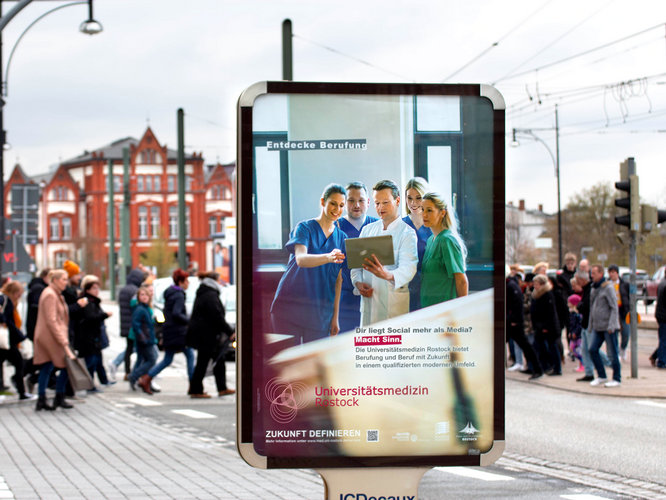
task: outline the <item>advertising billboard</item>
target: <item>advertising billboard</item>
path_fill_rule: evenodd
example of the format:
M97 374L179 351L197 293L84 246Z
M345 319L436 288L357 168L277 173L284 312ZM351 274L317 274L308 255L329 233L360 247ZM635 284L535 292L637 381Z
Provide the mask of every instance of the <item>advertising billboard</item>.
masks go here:
M480 465L496 460L502 453L504 436L504 103L494 88L482 85L372 84L263 82L246 89L239 101L238 213L239 357L238 448L245 461L258 467L312 467Z

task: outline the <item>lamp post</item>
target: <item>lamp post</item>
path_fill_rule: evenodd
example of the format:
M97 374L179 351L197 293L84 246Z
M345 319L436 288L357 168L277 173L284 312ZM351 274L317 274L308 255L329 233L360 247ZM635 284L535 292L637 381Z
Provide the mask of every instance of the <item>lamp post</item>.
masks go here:
M517 134L523 134L542 144L548 152L553 162L557 184L557 205L558 227L558 266L562 264L563 260L562 253L562 222L561 205L560 182L560 170L559 147L559 127L558 110L556 104L555 109L555 127L556 149L554 154L546 142L534 133L534 130L553 130L551 129L529 129L513 128L512 133L512 147L518 147L520 144L517 139Z
M79 30L83 33L91 35L99 33L103 30L102 25L93 18L93 0L76 1L61 5L49 10L42 14L29 24L19 36L14 45L7 60L7 65L3 72L2 45L2 31L18 12L28 5L33 0L22 0L13 7L5 16L1 15L2 0L0 0L0 68L2 79L0 86L2 97L0 101L0 275L2 271L2 265L5 243L5 211L4 180L4 149L7 144L4 126L4 107L8 93L8 76L11 62L17 47L22 38L35 24L48 15L63 8L87 3L89 7L88 19L79 25ZM44 254L46 254L46 246L44 242Z

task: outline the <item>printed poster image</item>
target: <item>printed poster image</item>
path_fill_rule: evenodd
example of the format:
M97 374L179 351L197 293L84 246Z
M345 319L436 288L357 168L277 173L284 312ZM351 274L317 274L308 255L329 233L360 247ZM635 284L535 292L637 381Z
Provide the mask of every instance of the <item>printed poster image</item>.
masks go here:
M504 238L503 213L493 213L496 171L494 140L495 112L491 99L473 95L406 95L269 93L257 96L252 107L252 161L250 202L238 208L252 224L252 257L240 265L242 283L251 282L251 291L242 299L252 307L251 327L242 328L243 361L251 359L251 375L242 381L242 405L251 415L251 438L256 454L271 458L462 456L488 454L504 424L495 393L497 346L503 346L503 307L493 285L504 269L503 256L493 255L497 239ZM362 268L348 266L347 240L389 235L388 252L393 252L393 264L385 264L361 247Z

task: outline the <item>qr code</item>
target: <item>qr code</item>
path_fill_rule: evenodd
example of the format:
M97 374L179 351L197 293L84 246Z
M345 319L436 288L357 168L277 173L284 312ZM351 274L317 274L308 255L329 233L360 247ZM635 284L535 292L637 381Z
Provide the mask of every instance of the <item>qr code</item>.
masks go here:
M367 430L367 442L378 442L379 440L379 431L377 430Z

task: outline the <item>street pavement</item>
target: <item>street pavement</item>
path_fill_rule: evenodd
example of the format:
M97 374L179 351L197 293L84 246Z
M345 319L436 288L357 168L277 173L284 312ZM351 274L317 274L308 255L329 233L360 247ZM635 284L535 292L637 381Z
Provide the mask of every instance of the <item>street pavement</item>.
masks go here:
M260 470L249 466L238 455L232 442L227 438L177 426L162 425L159 421L142 417L120 401L150 401L151 397L129 391L120 371L117 384L96 395L90 395L75 401L74 409L51 412L34 412L34 402L19 402L14 398L6 398L0 406L0 499L99 498L117 499L144 498L303 499L325 498L322 479L312 470ZM656 346L656 330L641 328L638 337L638 378L630 378L630 365L623 362L623 382L619 388L590 387L589 383L575 382L581 373L575 371L574 362L566 362L561 377L547 377L529 383L526 375L507 371L507 378L541 386L545 389L600 394L613 397L666 398L666 371L651 367L647 358ZM187 384L181 368L177 377L169 367L158 380L163 392L151 399L157 402L162 397L178 395L183 398L183 405L195 413L206 408L185 397ZM122 349L122 340L114 336L107 360ZM220 404L232 405L236 395L217 399ZM234 363L227 363L230 381L235 381ZM214 394L212 379L206 379L206 389Z

